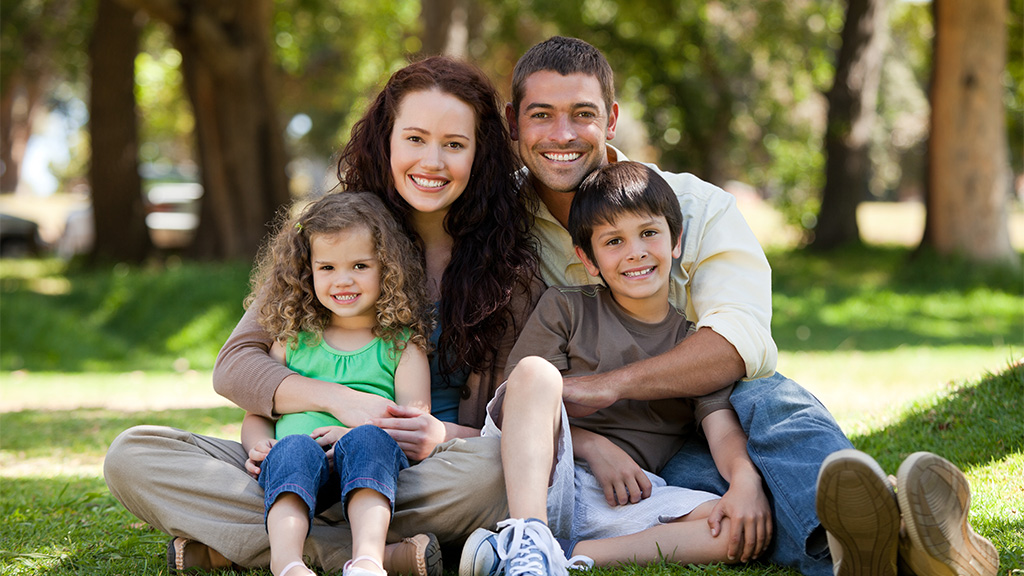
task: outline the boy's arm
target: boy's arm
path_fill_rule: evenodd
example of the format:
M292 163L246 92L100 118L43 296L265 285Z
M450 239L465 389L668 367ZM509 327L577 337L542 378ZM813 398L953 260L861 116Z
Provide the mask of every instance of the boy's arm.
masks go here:
M650 496L652 488L650 480L639 465L622 449L602 435L576 426L570 426L574 456L586 461L598 482L602 487L608 504L613 507L637 502Z
M252 303L218 354L213 373L213 384L216 391L247 411L270 418L278 414L312 411L329 412L341 421L361 422L384 415L391 402L379 396L361 394L346 387L301 376L271 357L269 353L274 341L257 321L257 303Z
M762 486L762 478L747 454L747 437L741 427L735 412L731 409L720 409L707 415L701 422L712 456L721 475L729 484L729 489L715 507L708 519L713 534L717 536L723 516L731 519L728 553L729 559L735 559L738 552L742 551L739 559L744 562L758 557L770 543L772 528L771 510Z

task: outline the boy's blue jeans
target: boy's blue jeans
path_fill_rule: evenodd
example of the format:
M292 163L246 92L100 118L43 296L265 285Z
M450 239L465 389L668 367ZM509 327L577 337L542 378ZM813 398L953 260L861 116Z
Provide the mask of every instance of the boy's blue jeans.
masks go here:
M770 377L738 383L730 397L742 427L748 436L748 453L763 477L773 514L773 541L764 559L799 570L801 574L831 576L833 571L824 533L815 510L816 481L821 463L829 454L852 446L827 409L811 394L792 380L777 373ZM661 471L660 475L670 484L723 495L729 485L718 472L703 435L694 435Z
M297 495L308 505L310 522L315 514L326 509L339 501L347 503L347 495L356 488L369 488L387 497L393 514L398 473L409 466L407 458L398 445L386 432L376 426L364 425L349 430L334 446L334 474L330 473L326 453L311 436L295 434L284 437L275 444L262 464L258 480L265 493L265 511L269 509L281 494L289 492ZM347 519L347 505L344 509Z

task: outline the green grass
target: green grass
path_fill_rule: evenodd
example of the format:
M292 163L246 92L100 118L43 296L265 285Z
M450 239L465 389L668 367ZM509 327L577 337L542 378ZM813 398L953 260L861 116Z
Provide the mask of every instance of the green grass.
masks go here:
M56 260L0 260L0 574L165 574L163 555L167 537L140 523L108 494L100 472L106 447L121 430L136 424L165 424L219 437L237 438L241 413L211 392L208 377L217 351L241 314L249 265L177 263L96 271L69 269ZM972 525L995 543L1002 559L1001 574L1024 575L1024 366L1024 281L1018 272L980 269L926 254L912 260L908 249L868 247L825 256L779 250L768 254L773 266L774 306L773 332L780 349L780 370L820 396L858 447L869 452L891 473L910 452L929 449L950 459L964 470L973 485ZM697 568L659 565L595 571L603 576L727 574L792 576L795 572L767 566Z

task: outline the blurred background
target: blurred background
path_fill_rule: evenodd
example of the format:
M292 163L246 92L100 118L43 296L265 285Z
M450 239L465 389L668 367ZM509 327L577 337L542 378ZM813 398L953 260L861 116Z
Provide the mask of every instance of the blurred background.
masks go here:
M329 189L333 154L344 144L351 126L390 73L415 58L442 52L469 58L484 69L507 98L513 64L526 48L554 34L579 36L601 49L612 63L623 117L614 143L634 159L655 162L666 169L691 172L762 208L790 245L827 250L863 241L864 227L874 228L888 240L1020 267L1024 156L1024 1L786 0L581 0L556 3L502 0L381 0L369 3L314 0L4 0L0 14L0 206L3 255L34 254L81 255L98 267L173 254L204 260L251 260L275 212L292 199Z

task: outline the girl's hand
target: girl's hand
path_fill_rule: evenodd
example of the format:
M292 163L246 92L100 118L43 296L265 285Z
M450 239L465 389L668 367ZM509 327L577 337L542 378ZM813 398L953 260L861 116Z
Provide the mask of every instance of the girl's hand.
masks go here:
M426 411L413 407L395 405L387 409L389 417L373 419L369 423L377 426L389 434L398 444L410 461L421 461L430 455L436 446L444 441L446 437L446 429L445 424Z
M245 464L246 471L255 478L259 476L260 472L259 464L264 460L272 447L276 444L277 440L273 439L264 439L256 443L249 451L247 460Z
M713 536L717 537L721 528L721 521L725 516L731 519L727 554L730 559L736 559L739 553L739 561L745 562L755 559L766 549L771 540L772 530L772 522L770 505L762 487L761 477L757 474L744 474L734 479L726 493L716 504L707 520Z
M650 480L640 466L622 449L601 436L603 447L599 450L588 451L587 461L596 479L603 488L607 503L611 506L624 505L630 503L637 503L651 495L652 485Z
M334 468L334 455L335 445L350 429L343 426L326 426L315 429L310 436L317 441L318 445L325 449L325 455L327 458L329 471L333 472Z

